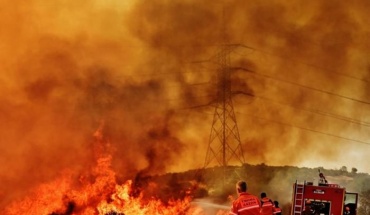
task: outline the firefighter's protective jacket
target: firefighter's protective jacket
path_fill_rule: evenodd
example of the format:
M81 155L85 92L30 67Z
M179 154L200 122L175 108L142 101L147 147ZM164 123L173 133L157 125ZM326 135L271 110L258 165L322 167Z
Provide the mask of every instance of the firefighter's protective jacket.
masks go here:
M274 215L281 215L282 213L282 211L280 207L274 207L274 213L273 211Z
M267 197L265 197L261 199L261 207L260 214L263 215L273 215L274 211L274 205L272 200Z
M231 210L229 214L232 215L260 215L260 209L261 205L259 199L255 196L245 192L241 192L243 193L240 193L238 198L233 202Z

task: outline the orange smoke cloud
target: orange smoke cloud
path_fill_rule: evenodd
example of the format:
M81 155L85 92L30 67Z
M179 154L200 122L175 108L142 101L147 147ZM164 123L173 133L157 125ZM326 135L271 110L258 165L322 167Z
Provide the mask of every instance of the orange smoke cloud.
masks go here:
M368 128L332 117L316 115L320 111L363 121L369 121L368 105L303 87L307 86L361 100L367 101L367 84L360 80L367 78L369 69L367 32L369 3L364 0L354 2L320 1L285 3L280 1L258 2L229 1L227 5L220 1L188 1L176 2L163 0L153 1L85 1L73 2L32 0L26 1L1 2L0 25L0 54L2 74L0 78L0 116L2 120L0 150L0 175L4 182L0 186L1 206L35 184L55 178L60 169L69 168L78 171L90 165L93 156L90 137L102 119L106 124L105 131L115 149L112 164L120 178L128 178L138 173L151 174L201 167L205 158L213 111L211 107L191 108L209 104L216 99L216 69L214 58L223 42L240 43L253 48L233 50L233 62L252 69L254 73L238 71L233 74L233 90L248 92L251 96L236 96L234 104L245 155L247 162L280 165L298 165L311 163L302 157L309 149L315 165L321 166L344 155L343 150L349 151L358 170L369 171L360 161L369 150L368 145L328 136L324 133L366 141L370 132L358 132ZM352 165L344 162L339 164L332 162L332 166ZM207 60L199 65L190 62Z

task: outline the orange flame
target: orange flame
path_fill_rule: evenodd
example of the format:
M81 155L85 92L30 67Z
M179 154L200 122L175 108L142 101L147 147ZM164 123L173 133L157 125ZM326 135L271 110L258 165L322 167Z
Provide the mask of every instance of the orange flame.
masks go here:
M117 214L134 214L138 215L143 214L161 214L165 215L170 214L189 214L188 212L194 210L190 208L191 197L187 197L181 200L172 200L165 204L158 199L144 200L140 194L139 197L132 197L132 182L130 179L121 185L116 184L114 172L110 168L111 155L98 159L97 165L94 169L97 175L93 183L88 183L79 189L73 189L73 174L67 171L64 172L61 177L52 182L41 185L31 192L29 196L18 202L15 202L4 211L8 215L18 214L33 215L43 214L48 215L60 214L105 215L115 212ZM81 178L80 182L85 180Z
M120 215L126 215L130 214L141 215L191 215L203 215L204 211L200 208L191 204L191 196L189 195L182 199L174 199L165 203L158 199L154 198L145 201L142 191L137 197L132 195L133 191L132 181L130 179L121 185L117 184L115 173L111 167L112 156L105 150L99 150L95 166L89 174L81 175L77 175L70 171L66 170L61 172L60 176L53 181L46 183L40 185L30 192L28 196L21 200L14 202L5 209L5 215L12 215L20 214L29 215L109 215L113 214ZM100 149L105 148L110 144L104 142L101 126L93 135L101 146Z

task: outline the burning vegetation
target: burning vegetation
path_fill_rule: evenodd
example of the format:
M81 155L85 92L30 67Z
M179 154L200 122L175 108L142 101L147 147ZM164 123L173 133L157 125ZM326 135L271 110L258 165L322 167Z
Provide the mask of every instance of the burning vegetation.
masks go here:
M23 214L28 215L42 214L49 215L125 215L133 214L138 215L170 215L203 214L202 209L191 205L192 197L192 193L186 190L170 193L171 197L167 197L166 201L157 196L162 192L156 184L152 182L143 182L139 185L140 177L135 180L128 180L120 185L117 181L115 172L111 168L112 155L110 153L110 145L101 133L101 128L94 134L95 140L95 154L96 158L95 165L88 171L83 174L76 174L67 170L63 171L56 179L38 186L34 189L23 199L19 201L15 201L4 210L4 214L9 215ZM220 210L219 214L223 213Z
M227 1L109 0L74 1L14 0L0 2L0 59L1 63L0 90L0 179L0 214L60 215L65 214L202 214L201 209L191 204L193 195L177 177L165 181L168 187L149 180L149 176L198 168L203 165L213 113L212 101L216 100L216 65L198 63L216 56L223 39L253 47L253 49L233 51L233 67L245 66L254 72L235 71L232 78L232 90L247 93L235 95L235 107L245 155L251 164L263 163L277 165L320 165L330 162L337 162L339 157L367 168L362 159L368 156L368 146L348 144L347 140L332 139L321 133L340 134L366 140L370 138L366 128L340 119L369 120L370 112L367 102L357 105L342 97L349 97L353 100L368 101L369 84L361 80L369 80L368 36L370 1L298 1L288 4L283 1ZM256 181L253 194L263 189L257 182L266 177L275 183L288 176L255 171L253 174L241 174L241 178ZM107 123L94 136L95 140L90 142L91 134L99 125L101 118ZM234 193L235 178L231 179L230 193ZM341 97L333 96L334 89L338 89ZM290 190L290 185L281 190L284 194ZM311 130L319 131L312 135ZM349 150L351 158L347 159Z

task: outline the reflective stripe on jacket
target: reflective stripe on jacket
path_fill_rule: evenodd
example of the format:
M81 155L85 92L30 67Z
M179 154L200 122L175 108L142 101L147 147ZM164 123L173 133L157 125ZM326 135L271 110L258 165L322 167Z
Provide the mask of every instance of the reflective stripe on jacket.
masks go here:
M282 213L280 212L282 212L281 208L277 207L274 207L274 213L273 211L274 215L281 215Z
M260 215L260 209L261 205L259 199L255 196L245 192L241 193L240 193L238 198L233 202L232 207L232 208L229 214L232 215Z
M260 211L261 215L273 215L274 211L274 205L272 201L272 200L267 197L265 197L261 199L261 209Z

